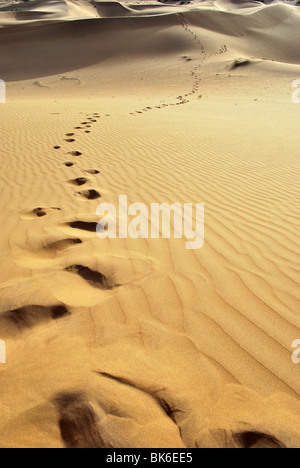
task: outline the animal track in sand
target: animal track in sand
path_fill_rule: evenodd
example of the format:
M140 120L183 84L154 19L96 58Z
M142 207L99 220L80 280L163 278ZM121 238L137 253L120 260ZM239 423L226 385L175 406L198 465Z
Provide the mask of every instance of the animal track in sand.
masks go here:
M101 197L101 194L97 191L93 189L92 189L85 191L81 192L77 192L77 195L85 199L90 200L95 200Z
M70 313L67 307L63 305L47 306L33 305L29 305L23 307L5 312L0 315L0 320L2 335L7 334L9 335L22 332L23 331L34 327L41 323L62 318Z
M67 181L71 184L76 186L80 186L85 185L88 181L89 180L83 177L80 177L78 178Z
M80 156L83 154L81 152L77 151L72 151L67 154L70 154L72 156L77 156L75 157Z
M60 149L62 147L58 146L54 146L53 148L56 150Z
M68 267L67 266L66 271L78 275L93 286L101 289L105 289L107 290L112 289L117 286L113 284L113 282L108 280L105 275L100 272L92 270L86 266L80 265L72 265Z
M71 167L74 166L74 163L72 162L66 162L63 164L67 167Z
M69 143L72 143L76 141L76 140L72 138L68 138L68 139L63 140L67 142Z
M68 133L64 136L71 137L75 135L76 134L72 133Z

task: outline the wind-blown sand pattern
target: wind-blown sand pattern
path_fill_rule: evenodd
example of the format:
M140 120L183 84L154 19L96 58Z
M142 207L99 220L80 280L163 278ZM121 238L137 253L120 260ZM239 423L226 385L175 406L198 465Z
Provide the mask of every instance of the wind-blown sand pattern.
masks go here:
M7 341L7 364L0 364L0 447L172 447L300 448L300 367L292 363L292 342L300 337L299 302L299 106L291 104L292 81L300 77L300 9L293 5L280 3L268 4L219 0L180 6L146 2L125 3L78 0L36 0L26 3L0 2L0 76L7 84L7 104L0 104L1 128L1 200L0 339ZM117 204L119 194L127 194L129 203L205 203L205 245L200 251L185 250L185 239L97 239L97 207L102 201Z

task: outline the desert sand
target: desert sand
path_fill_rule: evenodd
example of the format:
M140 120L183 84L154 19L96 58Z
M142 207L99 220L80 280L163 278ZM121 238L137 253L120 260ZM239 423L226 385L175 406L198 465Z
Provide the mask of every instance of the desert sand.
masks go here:
M110 2L79 0L34 0L26 3L0 2L0 76L7 84L6 104L0 104L1 129L0 270L0 338L6 342L6 364L0 364L0 446L24 448L105 447L201 448L300 447L300 366L292 363L292 341L300 339L299 290L299 129L300 107L292 103L292 81L300 78L300 8L291 4L216 0L186 5L168 5L155 2ZM117 204L119 195L127 195L129 203L205 203L205 244L201 250L185 250L185 239L99 239L96 234L97 206L102 202Z

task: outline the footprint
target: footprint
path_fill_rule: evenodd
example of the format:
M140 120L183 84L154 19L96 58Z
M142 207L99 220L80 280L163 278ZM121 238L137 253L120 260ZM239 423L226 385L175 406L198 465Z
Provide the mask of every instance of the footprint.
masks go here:
M94 175L100 174L100 171L92 169L89 169L84 171L89 174Z
M83 154L81 152L77 151L72 151L67 154L69 154L73 156L80 156Z
M17 309L8 311L1 314L0 317L1 331L9 335L13 335L34 327L43 322L59 319L67 315L71 315L67 307L63 305L47 306L29 305Z
M53 148L56 150L60 149L62 147L58 146L54 146Z
M76 229L81 230L87 232L97 233L97 227L98 223L96 222L90 222L78 221L74 221L67 224L73 229Z
M67 142L70 143L74 142L77 140L70 138L63 140Z
M71 167L74 166L74 163L72 162L66 162L63 164L67 167Z
M82 265L72 265L65 269L67 271L71 273L79 275L82 278L93 286L101 289L105 289L107 290L112 289L117 286L115 284L114 286L110 280L109 282L105 275L97 271L92 270L89 268Z
M234 434L233 437L236 443L242 448L247 448L245 449L254 448L260 449L265 448L287 448L282 442L278 440L274 437L268 434L257 432L252 432L248 431L250 432L245 432Z
M45 250L51 250L49 251L59 252L67 249L75 245L78 245L83 243L81 239L77 238L72 239L70 238L66 239L63 239L47 245L46 247L45 245Z
M91 449L108 448L108 443L104 443L101 424L101 421L103 425L103 415L97 407L85 394L77 392L65 392L55 396L53 402L59 413L59 426L61 437L64 442L66 447L70 449L80 449L87 448Z
M43 217L45 216L52 212L62 211L61 210L61 208L51 207L53 208L45 208L39 207L32 210L32 211L28 213L24 216L22 217L27 218Z
M78 195L86 199L91 200L95 200L101 197L101 194L95 190L93 189L91 189L86 191L80 192L78 192Z
M78 186L81 186L87 183L88 181L89 180L83 177L81 177L79 178L73 179L68 181L70 184Z
M87 134L92 132L87 130L83 133L87 133Z
M64 136L71 137L75 135L76 134L72 133L68 133Z

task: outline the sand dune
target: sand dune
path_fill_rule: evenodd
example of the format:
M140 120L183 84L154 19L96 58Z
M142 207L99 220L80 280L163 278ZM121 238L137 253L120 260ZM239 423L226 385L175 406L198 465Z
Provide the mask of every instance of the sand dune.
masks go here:
M0 77L7 83L7 102L1 106L1 203L0 338L7 342L7 364L0 364L0 447L170 447L267 448L300 447L300 367L292 363L292 341L300 338L299 303L299 107L291 103L292 81L300 77L299 33L300 9L283 3L210 2L180 6L138 2L33 1L20 6L11 3L0 8ZM99 239L96 235L98 203L107 202L117 205L119 195L128 195L128 203L205 203L205 246L200 250L185 250L185 239Z

